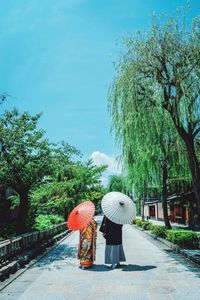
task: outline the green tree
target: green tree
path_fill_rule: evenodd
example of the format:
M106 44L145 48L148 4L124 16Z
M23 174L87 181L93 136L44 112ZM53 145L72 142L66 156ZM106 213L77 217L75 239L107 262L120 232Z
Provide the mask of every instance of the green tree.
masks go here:
M200 216L200 174L199 163L197 157L197 141L199 140L200 124L199 96L200 88L199 84L200 68L200 38L199 33L200 17L192 19L190 30L183 14L183 19L179 16L173 19L169 17L165 23L160 22L159 18L154 17L151 28L146 32L139 32L135 35L124 39L125 50L117 66L118 75L115 81L114 85L120 87L114 91L113 104L118 101L118 98L125 99L129 99L129 106L124 107L122 103L121 108L128 110L133 106L136 113L138 110L141 117L142 126L137 124L143 128L143 108L149 109L150 113L157 115L158 108L167 112L166 118L170 117L174 127L182 140L185 146L190 167L194 190L196 195L198 211ZM118 112L119 106L113 110L113 120L118 123ZM118 127L118 131L122 130Z
M15 109L10 112L6 111L3 116L0 117L0 135L4 145L4 151L0 163L0 179L1 185L5 188L10 187L19 194L20 201L18 209L19 211L16 229L17 234L25 231L28 211L29 197L29 193L32 188L42 182L44 177L51 173L51 150L48 141L44 137L44 130L37 130L37 123L40 117L39 114L32 116L29 113L25 112L21 114Z
M111 191L116 191L124 193L126 193L127 188L126 185L126 179L121 175L110 175L108 185L108 190Z
M59 159L59 153L62 153L62 158L64 153L64 152L57 151L57 165L54 164L55 171L52 176L49 176L48 180L42 184L32 191L31 200L32 215L32 219L35 219L38 215L43 214L56 214L64 217L65 221L67 219L68 215L73 208L78 204L84 201L89 200L93 201L95 205L98 211L100 207L100 200L103 198L104 190L101 185L100 179L102 172L105 170L106 166L98 167L94 165L91 160L86 162L74 161L67 159L63 165L62 159Z
M144 200L156 186L157 192L162 196L164 218L166 227L170 228L170 224L167 209L167 199L169 187L168 180L176 175L181 173L188 177L188 171L186 158L184 154L183 144L178 136L170 119L165 112L159 108L151 113L151 109L140 104L139 106L130 105L131 96L124 93L127 87L126 84L127 76L132 74L126 74L125 81L123 76L119 76L118 81L115 81L110 96L110 107L112 120L116 136L122 147L122 160L127 172L129 181L133 184L135 192L142 200L142 209L144 207ZM145 212L142 210L142 217Z

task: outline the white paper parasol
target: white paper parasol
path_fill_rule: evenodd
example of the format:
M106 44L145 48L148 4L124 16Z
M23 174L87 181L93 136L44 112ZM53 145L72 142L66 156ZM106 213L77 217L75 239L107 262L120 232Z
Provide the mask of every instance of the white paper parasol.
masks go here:
M133 200L126 195L122 193L118 192L108 192L103 198L101 202L101 205L103 212L108 219L117 224L128 224L132 222L136 215L135 204L134 206Z

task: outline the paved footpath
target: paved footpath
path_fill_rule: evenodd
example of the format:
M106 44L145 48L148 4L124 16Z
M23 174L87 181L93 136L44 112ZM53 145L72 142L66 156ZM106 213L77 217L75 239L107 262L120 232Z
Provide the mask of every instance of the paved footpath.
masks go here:
M105 242L100 232L98 233L97 260L93 269L84 271L78 268L79 263L76 257L77 252L78 232L76 232L71 235L4 289L0 293L0 300L12 300L16 299L23 300L80 300L84 299L91 300L100 299L113 300L159 300L172 299L183 300L187 299L200 300L200 269L194 266L185 259L178 256L165 247L160 245L157 241L153 241L142 232L130 225L125 225L123 229L123 240L125 253L128 261L120 269L111 270L104 265L104 246Z

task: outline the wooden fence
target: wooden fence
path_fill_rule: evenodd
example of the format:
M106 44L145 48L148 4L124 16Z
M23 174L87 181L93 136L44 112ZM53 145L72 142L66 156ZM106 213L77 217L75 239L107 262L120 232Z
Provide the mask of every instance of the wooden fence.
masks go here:
M45 241L50 239L61 232L66 230L66 222L59 224L52 227L44 230L36 231L30 233L26 233L0 242L0 266L4 264L12 258L25 250L32 248Z

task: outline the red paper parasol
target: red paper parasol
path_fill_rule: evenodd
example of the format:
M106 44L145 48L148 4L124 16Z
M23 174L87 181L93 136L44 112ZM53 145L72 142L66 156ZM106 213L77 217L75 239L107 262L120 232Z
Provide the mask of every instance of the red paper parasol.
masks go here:
M95 209L93 202L89 201L85 201L87 202L84 202L75 207L70 214L67 221L67 226L68 224L69 229L74 230L79 230L83 228L88 225L94 215Z

